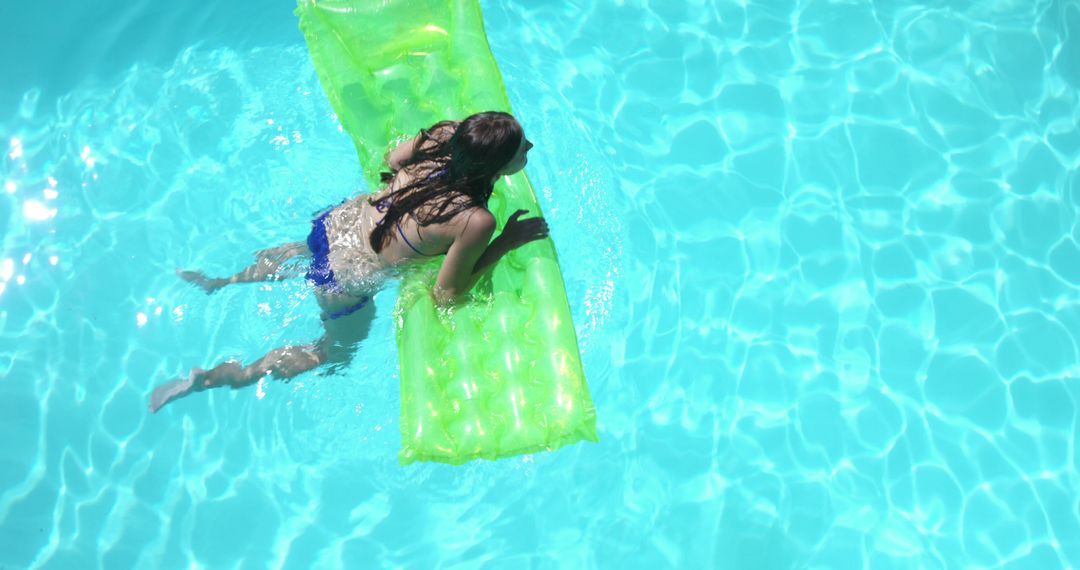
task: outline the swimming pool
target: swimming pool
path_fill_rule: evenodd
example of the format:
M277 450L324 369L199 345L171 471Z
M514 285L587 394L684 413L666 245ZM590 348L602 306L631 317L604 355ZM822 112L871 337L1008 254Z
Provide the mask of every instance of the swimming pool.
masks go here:
M151 386L190 368L310 339L320 327L311 293L300 281L238 287L208 297L173 276L177 265L222 274L244 266L255 249L303 237L311 213L359 188L355 154L330 113L288 5L170 6L141 2L59 10L49 3L0 7L2 66L15 80L0 87L0 236L0 429L0 567L611 567L828 568L1075 567L1080 561L1077 416L1080 159L1080 9L1075 2L484 2L485 22L512 104L536 146L528 168L558 247L602 441L499 462L398 467L398 385L389 311L395 291L378 295L379 316L352 369L189 398L153 418L144 411Z

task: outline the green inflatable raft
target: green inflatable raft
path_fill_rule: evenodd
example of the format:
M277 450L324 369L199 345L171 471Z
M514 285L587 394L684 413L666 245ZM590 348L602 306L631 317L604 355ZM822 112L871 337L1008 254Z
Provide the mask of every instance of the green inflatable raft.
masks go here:
M529 243L505 256L473 289L474 300L448 311L437 310L429 294L442 258L418 266L404 276L395 315L401 382L401 464L427 460L456 464L480 458L492 459L554 449L582 440L596 441L595 412L586 383L561 273L551 239ZM511 111L502 80L484 33L482 16L477 0L300 0L296 12L320 80L344 128L353 138L367 182L376 188L384 154L391 146L440 120L463 118L473 113L490 110ZM519 207L540 215L540 209L524 171L499 183L488 205L501 225Z

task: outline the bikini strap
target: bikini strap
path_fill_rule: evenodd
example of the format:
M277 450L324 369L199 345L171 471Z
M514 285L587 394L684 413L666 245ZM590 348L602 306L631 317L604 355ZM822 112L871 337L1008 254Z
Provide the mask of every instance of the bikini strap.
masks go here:
M426 254L417 249L406 237L401 226L400 221L396 225L402 239L413 251L422 256L432 257L438 254ZM374 203L376 209L379 213L383 213L389 208L384 203L393 196L393 191L391 194L382 198ZM427 181L444 174L449 170L449 166L445 166L430 173L423 181ZM376 225L382 225L385 220L385 216L376 223Z
M412 250L420 255L425 256L434 256L437 254L426 254L418 250L406 237L401 226L398 222L397 228L402 239Z

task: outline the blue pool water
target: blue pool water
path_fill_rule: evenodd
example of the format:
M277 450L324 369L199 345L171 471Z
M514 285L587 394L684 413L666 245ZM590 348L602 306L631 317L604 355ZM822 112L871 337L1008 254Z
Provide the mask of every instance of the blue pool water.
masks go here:
M1080 5L1074 1L915 2L546 0L483 2L487 31L516 112L536 145L528 169L558 248L602 441L498 462L398 467L398 387L391 321L393 287L377 296L378 317L350 369L184 399L152 417L144 410L151 386L191 369L312 339L320 330L312 292L300 281L232 287L209 297L173 276L177 266L228 274L248 264L254 250L304 237L311 213L358 190L359 173L351 143L334 121L287 3L103 2L87 8L49 1L0 7L0 426L0 568L478 568L1074 568L1080 565L1080 446L1078 442L1080 288Z

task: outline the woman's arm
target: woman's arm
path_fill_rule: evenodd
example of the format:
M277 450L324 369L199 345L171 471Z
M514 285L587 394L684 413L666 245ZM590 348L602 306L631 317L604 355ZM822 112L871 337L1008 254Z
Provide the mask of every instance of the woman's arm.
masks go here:
M392 172L396 172L400 169L401 165L407 161L413 155L415 148L415 144L420 140L418 136L403 142L387 153L385 158L388 166Z
M400 169L402 165L407 163L412 157L415 151L421 135L415 137L403 142L387 153L385 157L387 164L391 170L395 172ZM439 143L444 142L450 138L458 125L461 121L445 121L434 126L429 131L429 137L434 139L434 142L430 142L425 146L428 148L437 142Z
M444 305L451 303L471 289L478 279L504 255L520 246L548 235L548 228L545 220L540 217L518 220L527 210L521 209L511 215L499 236L491 240L496 225L494 217L488 210L477 210L470 218L463 232L451 246L440 270L433 293L437 304Z
M491 267L505 252L499 240L491 241L496 225L494 216L488 211L480 209L471 214L462 232L450 246L439 272L433 293L437 304L444 305L455 300L467 292L486 269Z

